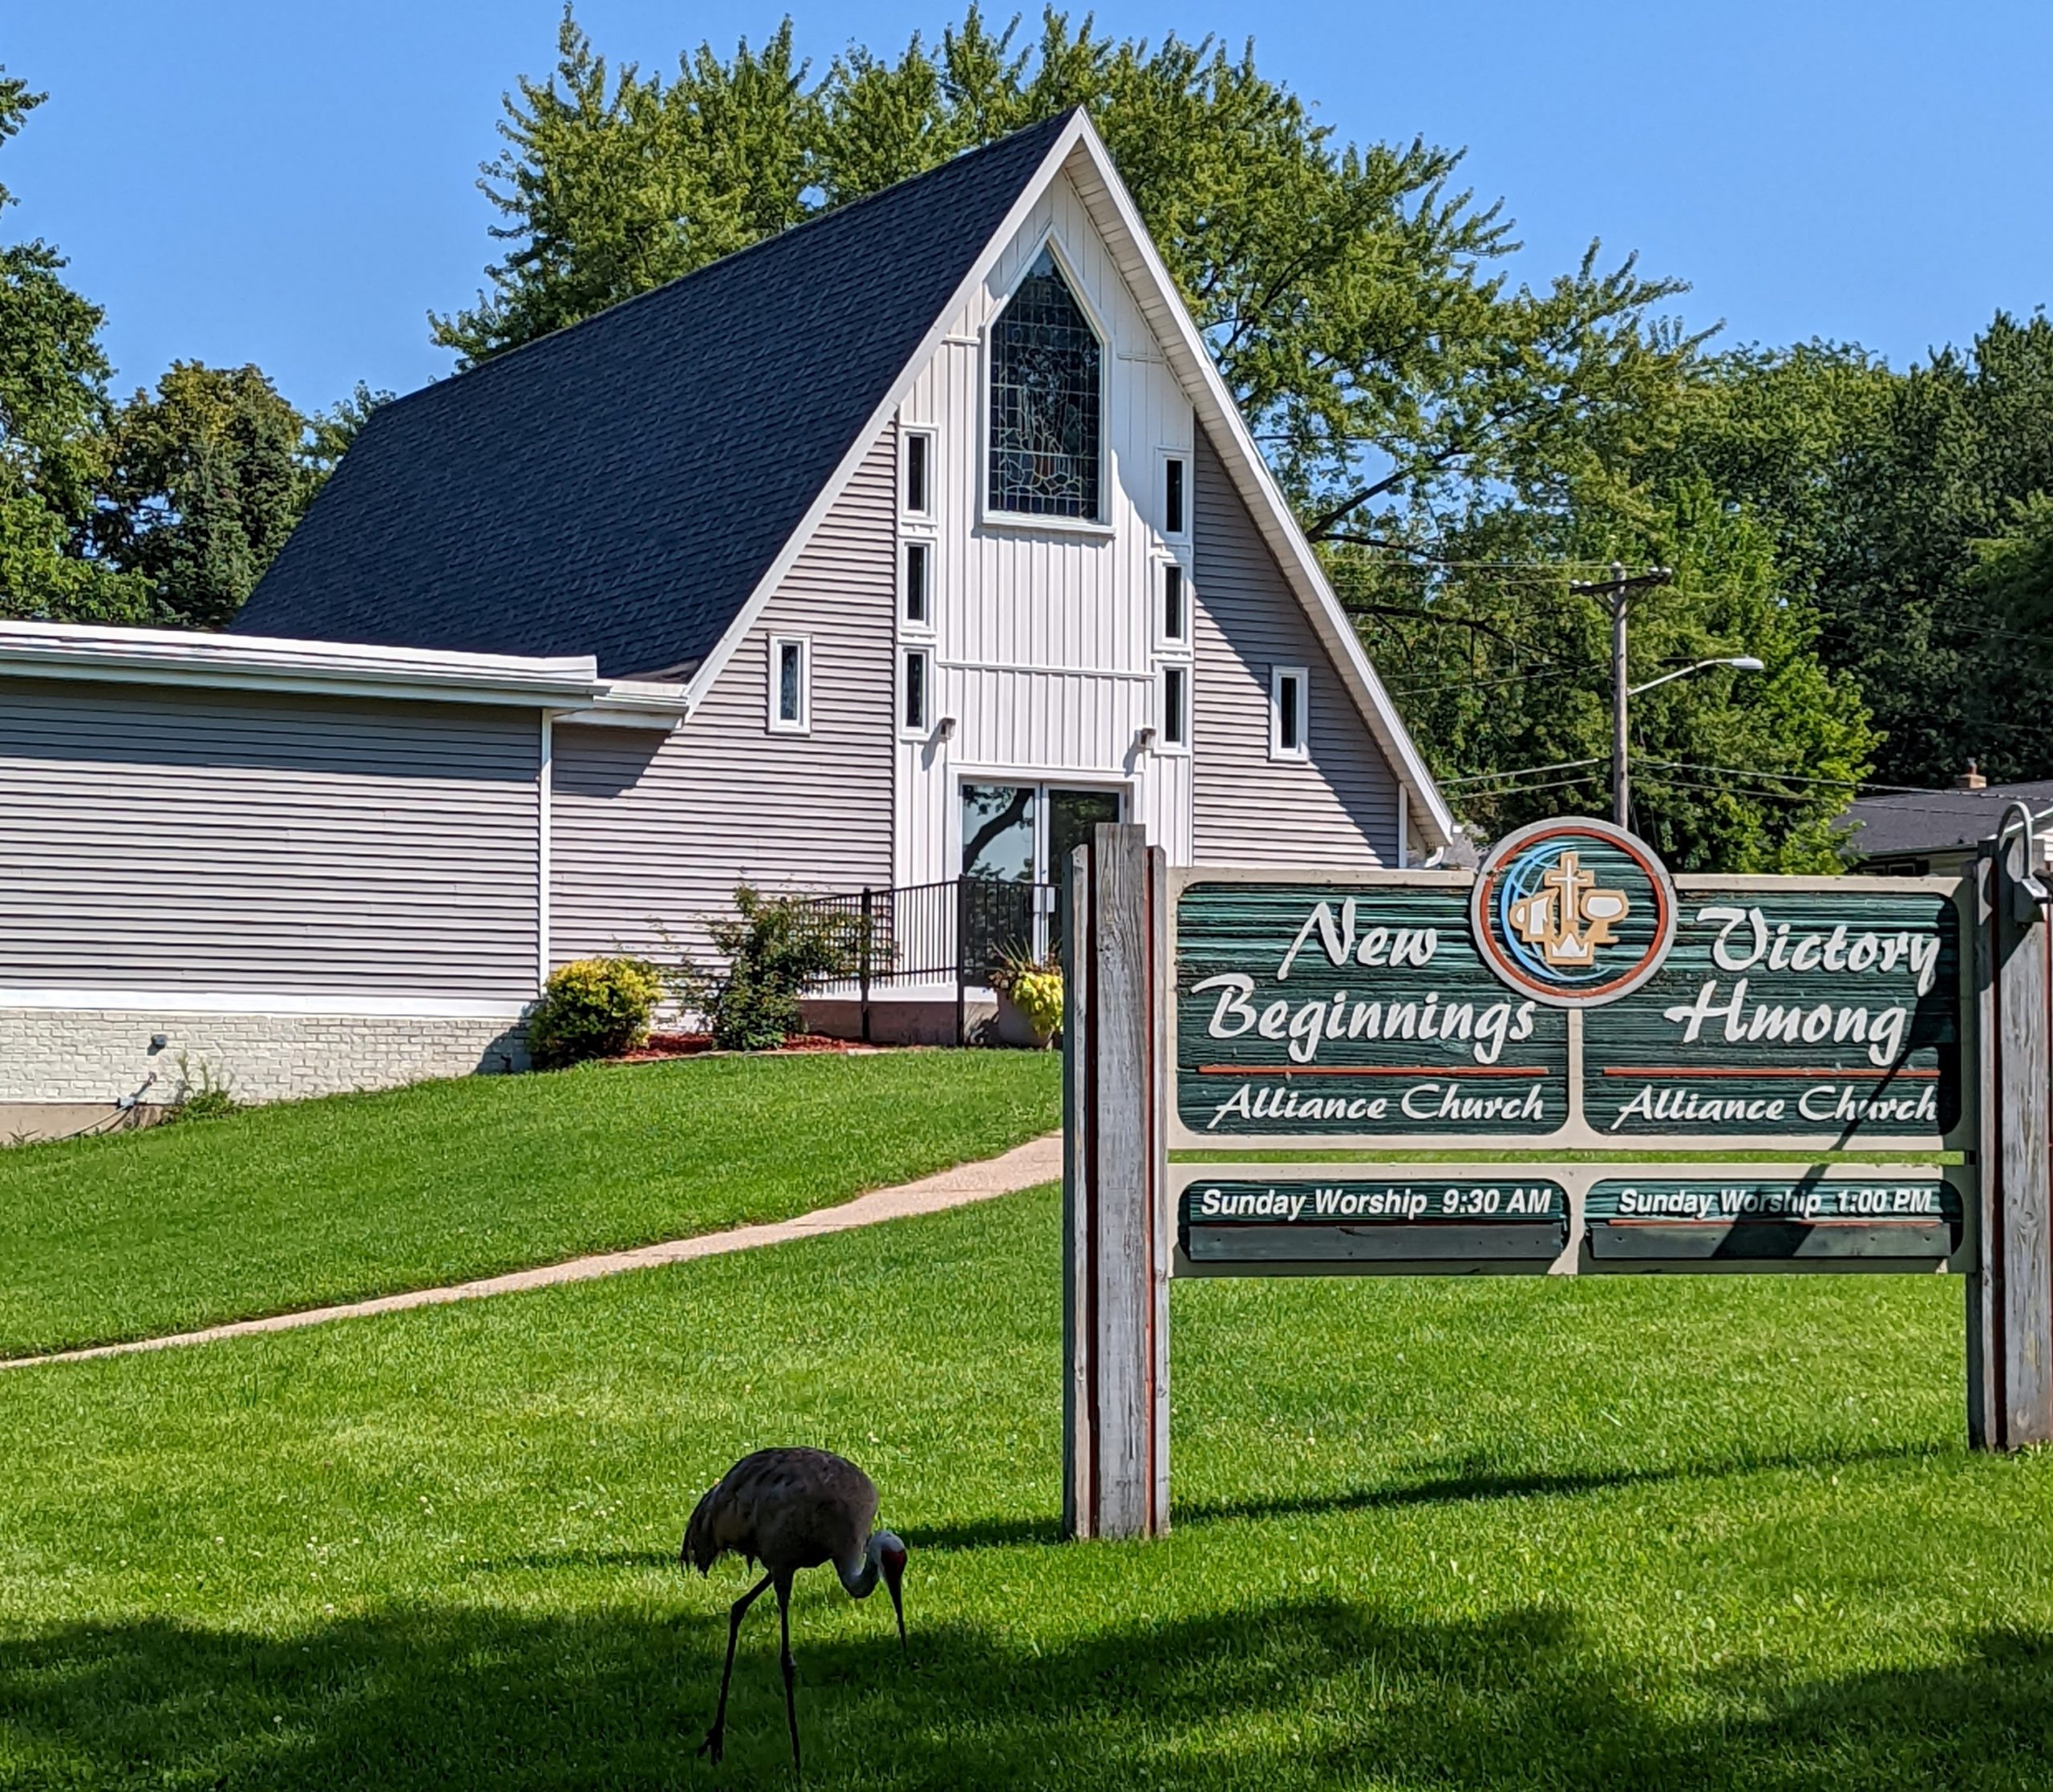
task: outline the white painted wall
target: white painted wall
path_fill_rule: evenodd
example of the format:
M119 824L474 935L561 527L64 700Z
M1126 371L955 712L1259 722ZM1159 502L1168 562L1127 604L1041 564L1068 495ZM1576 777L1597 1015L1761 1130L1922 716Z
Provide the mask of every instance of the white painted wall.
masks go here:
M954 737L899 738L895 783L894 877L900 884L953 877L960 868L958 785L965 781L1059 783L1122 788L1128 811L1179 863L1192 852L1189 756L1141 748L1140 730L1159 722L1154 605L1160 562L1174 552L1189 567L1188 544L1170 544L1161 534L1160 451L1193 451L1193 411L1067 177L1056 181L917 378L899 413L901 425L935 432L933 520L901 520L901 536L930 538L934 552L930 629L909 630L901 616L901 646L930 646L937 670L930 718L955 718ZM1082 301L1107 334L1106 525L1095 530L1043 519L996 519L981 514L986 376L983 333L1051 233Z

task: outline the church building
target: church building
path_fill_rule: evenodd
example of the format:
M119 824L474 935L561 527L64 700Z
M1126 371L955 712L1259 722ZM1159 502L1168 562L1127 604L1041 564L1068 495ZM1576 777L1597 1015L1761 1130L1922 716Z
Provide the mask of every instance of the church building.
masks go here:
M688 949L738 885L836 896L1016 885L1043 948L1063 856L1097 820L1139 821L1174 863L1399 867L1427 862L1451 843L1452 818L1215 369L1093 127L1075 111L953 160L379 409L225 635L24 623L0 628L0 1105L164 1099L173 1059L203 1060L257 1098L517 1063L519 1017L552 965L599 953ZM937 941L933 988L901 977L898 1005L944 1001L963 942Z

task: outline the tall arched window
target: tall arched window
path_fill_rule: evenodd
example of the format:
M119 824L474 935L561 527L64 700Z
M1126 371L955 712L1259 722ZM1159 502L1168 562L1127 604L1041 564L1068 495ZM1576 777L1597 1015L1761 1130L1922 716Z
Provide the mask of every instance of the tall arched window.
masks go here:
M1101 346L1050 251L1045 247L990 330L991 391L990 395L990 500L993 510L1095 520L1099 517L1101 441Z

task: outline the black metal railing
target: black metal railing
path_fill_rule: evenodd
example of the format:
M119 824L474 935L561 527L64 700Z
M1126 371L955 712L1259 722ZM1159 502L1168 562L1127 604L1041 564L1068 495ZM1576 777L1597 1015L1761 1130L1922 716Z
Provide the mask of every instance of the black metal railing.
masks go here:
M1008 957L1053 957L1061 948L1059 887L1055 884L963 877L918 885L879 888L801 898L814 911L846 918L858 966L855 977L824 983L817 993L852 993L860 1005L862 1038L869 1038L872 999L879 993L939 984L954 985L958 1042L965 1041L967 991L988 985L992 973Z

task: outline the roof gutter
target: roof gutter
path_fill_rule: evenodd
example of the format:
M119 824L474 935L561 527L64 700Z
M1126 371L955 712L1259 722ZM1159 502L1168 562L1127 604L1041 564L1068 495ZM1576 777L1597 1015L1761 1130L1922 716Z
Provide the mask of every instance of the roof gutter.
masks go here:
M0 623L0 677L140 683L155 686L520 706L572 714L597 705L648 726L682 718L682 687L600 679L593 656L534 657L477 653L151 629L11 621Z

